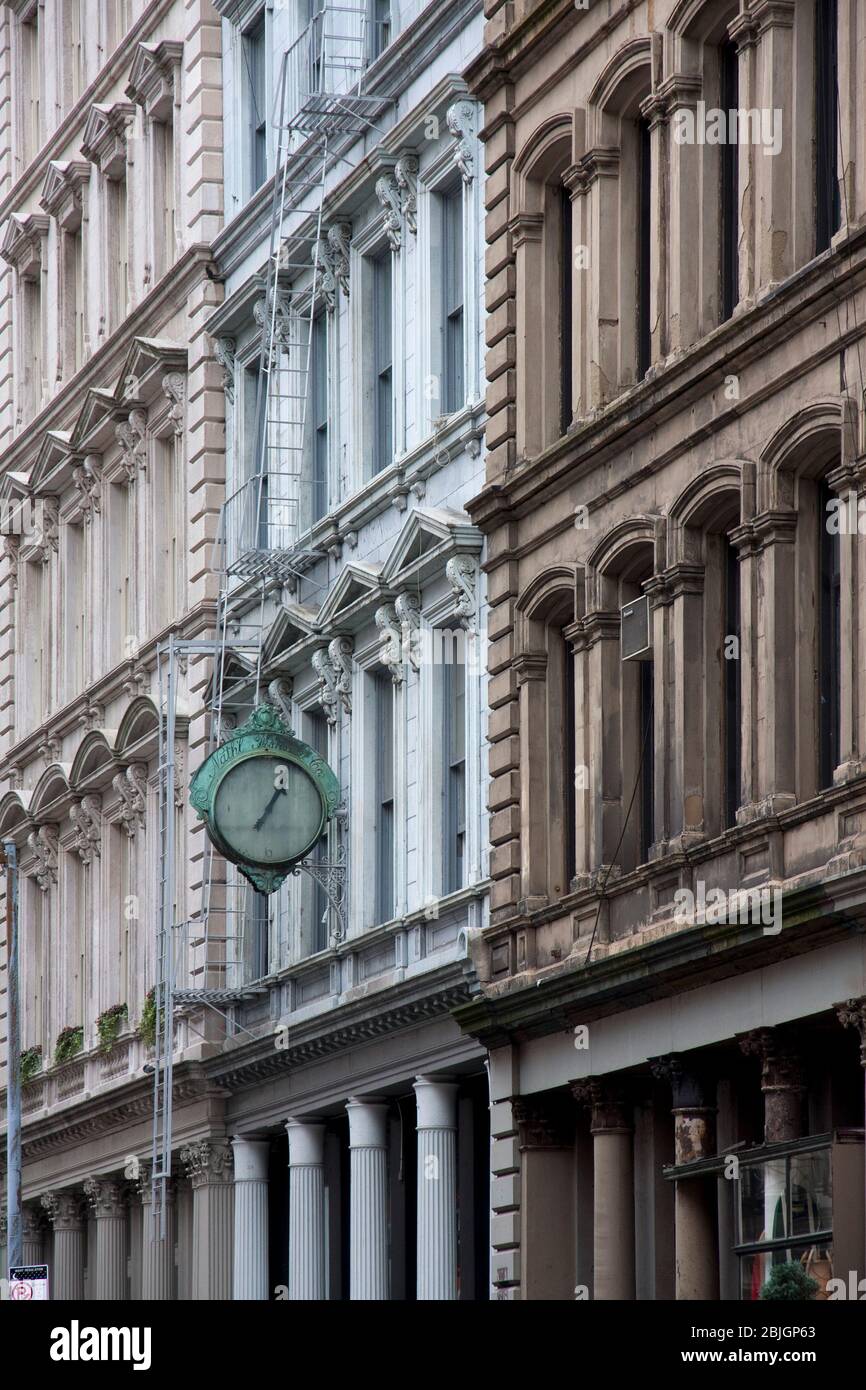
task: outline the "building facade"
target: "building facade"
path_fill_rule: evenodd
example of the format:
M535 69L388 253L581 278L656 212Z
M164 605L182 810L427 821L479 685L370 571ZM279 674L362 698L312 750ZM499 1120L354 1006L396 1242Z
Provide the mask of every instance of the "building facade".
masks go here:
M4 273L2 491L9 522L0 569L3 755L0 836L17 844L20 869L25 1260L47 1259L56 1298L488 1298L488 1092L483 1050L450 1016L472 991L469 941L487 922L483 537L464 508L483 483L483 179L478 110L460 74L482 46L481 4L102 3L6 4L0 17L1 77L13 99L0 216ZM339 775L341 811L306 868L268 900L212 854L187 798L190 775L265 700ZM153 1068L172 1096L158 1111L164 1150L152 1147ZM171 1072L159 1048L170 987Z
M609 5L487 1L484 52L466 76L485 113L487 304L487 482L468 510L488 541L491 920L472 947L484 994L456 1011L462 1027L491 1050L493 1283L502 1298L754 1299L775 1265L795 1263L816 1279L820 1298L857 1286L864 1272L863 1155L866 998L863 802L863 525L866 190L862 8L850 0L705 0Z

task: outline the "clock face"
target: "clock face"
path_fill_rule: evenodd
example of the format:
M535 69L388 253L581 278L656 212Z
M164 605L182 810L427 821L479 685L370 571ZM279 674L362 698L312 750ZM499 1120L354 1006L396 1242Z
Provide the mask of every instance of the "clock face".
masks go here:
M270 754L245 758L230 768L219 782L213 808L213 821L217 833L237 860L263 866L276 866L303 857L319 838L324 822L324 805L316 784L304 768L277 755Z

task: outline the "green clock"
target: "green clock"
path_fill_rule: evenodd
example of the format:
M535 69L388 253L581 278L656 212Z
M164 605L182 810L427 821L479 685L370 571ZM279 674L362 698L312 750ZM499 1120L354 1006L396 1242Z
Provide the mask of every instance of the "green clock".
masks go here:
M247 722L200 766L191 781L190 799L218 852L235 864L256 889L272 894L318 842L338 807L340 796L339 782L326 762L311 747L295 737L271 705L261 705L254 709Z

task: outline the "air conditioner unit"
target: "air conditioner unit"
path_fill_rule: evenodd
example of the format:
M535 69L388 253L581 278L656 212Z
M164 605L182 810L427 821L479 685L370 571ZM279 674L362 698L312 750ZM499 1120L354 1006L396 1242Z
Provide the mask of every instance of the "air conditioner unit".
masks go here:
M621 610L621 661L651 661L653 657L648 596L644 595L623 606Z

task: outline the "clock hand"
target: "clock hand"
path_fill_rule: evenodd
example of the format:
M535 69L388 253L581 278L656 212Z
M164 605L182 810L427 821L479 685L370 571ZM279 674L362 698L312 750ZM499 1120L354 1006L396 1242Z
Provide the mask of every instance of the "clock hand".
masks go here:
M269 814L279 796L285 793L286 788L279 786L274 792L263 813L255 823L254 827L256 831L260 830L265 820Z

